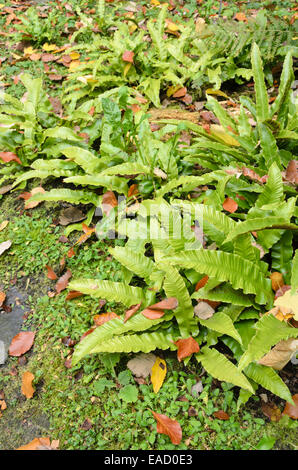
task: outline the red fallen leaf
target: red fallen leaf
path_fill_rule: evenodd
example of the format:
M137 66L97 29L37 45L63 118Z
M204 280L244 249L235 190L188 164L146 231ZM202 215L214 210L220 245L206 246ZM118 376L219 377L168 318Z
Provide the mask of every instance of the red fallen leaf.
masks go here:
M288 164L285 175L285 179L290 182L298 184L298 160L291 160Z
M67 295L65 300L72 300L72 299L80 297L84 295L84 294L78 291L70 291Z
M238 204L231 198L227 197L224 202L223 205L223 209L231 213L234 213L238 208Z
M108 313L99 314L94 316L93 318L94 322L97 327L100 326L114 318L120 318L116 313L112 312L106 312Z
M21 161L17 155L12 152L0 152L0 158L6 163L10 162L11 161L15 161L21 165L22 165Z
M129 308L125 313L124 323L136 313L139 309L141 305L141 303L134 305Z
M107 215L109 215L110 211L115 207L117 207L118 203L118 202L115 195L113 191L108 191L103 195L102 202L102 206L103 212Z
M168 435L170 437L171 441L174 445L179 445L181 441L182 437L182 430L180 425L177 421L170 418L165 415L157 413L151 410L152 413L157 422L157 433L164 434Z
M185 87L179 89L172 95L174 98L178 98L183 97L185 96L187 92L187 88Z
M74 256L75 256L75 252L72 246L69 251L67 253L68 258L70 258Z
M200 351L200 349L199 345L195 339L191 337L190 337L186 339L181 339L174 342L178 349L177 354L178 361L181 362L181 360L189 356L194 353L196 353Z
M197 285L196 283L195 291L197 291L203 287L204 287L208 280L209 280L209 276L205 275L207 276L205 276L198 281Z
M18 357L24 354L31 349L32 345L33 345L35 336L35 332L27 331L29 332L21 332L14 337L11 342L9 349L9 355Z
M288 402L287 402L282 414L284 415L288 415L290 418L294 419L298 419L298 394L296 394L292 396L293 402L294 400L294 405L293 405Z
M68 269L66 273L60 277L56 284L55 288L57 293L59 294L62 291L67 287L70 277L71 279L72 273L69 269Z
M176 298L172 297L173 298L169 298L162 300L162 301L148 307L141 312L145 317L152 320L160 318L165 314L164 310L171 310L177 308L178 304L178 302Z
M222 410L221 410L214 412L213 415L215 418L222 420L229 420L230 418L230 417L227 413Z
M125 51L122 56L122 59L123 61L133 63L133 59L135 54L134 53L133 51Z
M52 280L54 280L58 279L58 277L53 270L49 265L44 266L47 268L48 274L47 272L47 277Z
M262 402L261 406L263 414L266 416L273 422L278 422L281 418L281 412L279 408L273 403L268 403Z
M80 341L81 341L87 336L93 332L96 328L96 326L94 326L92 327L81 336Z

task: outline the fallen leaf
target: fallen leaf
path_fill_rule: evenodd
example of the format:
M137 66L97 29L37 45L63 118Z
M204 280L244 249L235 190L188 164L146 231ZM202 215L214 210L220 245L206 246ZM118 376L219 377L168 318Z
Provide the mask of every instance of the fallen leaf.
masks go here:
M235 19L240 22L246 22L248 21L246 15L242 12L237 12L235 15L234 19Z
M236 212L238 208L238 204L231 198L227 197L224 202L222 206L223 206L223 209L231 213L232 213Z
M298 289L295 294L292 295L291 290L287 290L283 295L279 297L274 301L274 305L276 306L283 307L287 309L290 309L292 314L294 315L294 319L298 322ZM1 253L1 248L0 250L0 255Z
M180 361L194 353L196 353L200 351L200 349L199 345L195 339L191 337L187 338L178 340L173 343L178 347L177 356L179 363Z
M202 278L198 282L195 287L195 291L197 291L201 288L204 287L208 280L209 280L209 275L208 277L207 275Z
M288 415L290 418L294 419L298 419L298 394L296 394L292 396L293 402L294 400L294 405L288 402L287 402L282 414L284 415Z
M261 407L262 411L266 417L267 416L272 422L278 422L281 418L281 412L279 408L278 408L276 404L269 402L268 403L262 402Z
M3 221L0 225L0 232L4 230L7 226L9 222L10 221L7 220Z
M12 183L11 185L6 185L1 187L0 190L0 195L3 195L10 191L13 187Z
M103 194L102 203L102 209L105 214L108 215L113 208L118 206L118 202L116 197L113 191L109 191Z
M258 363L268 367L271 367L277 370L282 370L290 360L293 355L298 349L298 339L289 338L291 339L281 341L276 345L264 356L258 361Z
M279 289L284 285L283 275L281 273L277 272L273 272L270 276L271 281L272 285L272 289L276 292Z
M179 445L181 441L182 437L182 430L180 425L177 421L170 418L165 415L161 414L159 414L151 410L153 415L157 422L157 433L168 435L170 437L171 441L174 445Z
M72 247L68 250L67 254L68 258L70 258L74 256L75 256L75 252L73 247Z
M164 315L166 309L167 310L171 310L176 309L178 305L178 301L176 298L172 297L173 298L168 298L148 307L141 312L145 317L152 320L160 318Z
M15 161L21 165L22 164L21 161L17 155L11 152L0 152L0 159L6 163L10 162L11 161Z
M68 269L66 273L60 277L56 284L55 289L58 294L66 288L72 275L72 273L70 269Z
M172 95L174 98L178 98L183 97L185 96L187 92L187 88L185 87L181 88L180 88Z
M94 316L93 319L96 326L100 326L109 321L115 318L120 318L116 313L112 312L106 312L108 313L99 314Z
M31 372L27 371L23 373L22 380L22 385L21 390L23 395L25 395L27 399L31 399L33 397L35 390L32 385L33 379L34 381L34 376Z
M0 306L1 308L6 298L6 294L4 292L0 292Z
M12 356L20 356L24 354L31 349L32 345L33 345L35 336L35 332L27 331L29 332L21 332L18 334L13 338L9 347L9 355Z
M203 320L205 320L212 317L213 316L215 312L214 308L210 306L207 302L203 301L199 301L197 305L194 308L194 314L199 318Z
M81 210L75 207L68 207L68 208L64 210L60 213L59 220L59 224L63 226L66 226L72 223L80 222L81 221L85 219L85 217Z
M128 50L124 52L122 56L122 60L126 62L133 63L133 59L135 54L134 53L133 51L128 51Z
M288 164L285 175L285 179L290 182L296 184L298 184L298 160L291 160Z
M147 378L151 372L152 368L156 361L157 357L152 353L140 353L134 358L130 360L127 364L127 368L132 372L134 376L138 377Z
M3 411L6 409L7 409L7 405L4 399L2 400L0 400L0 410Z
M157 357L151 371L151 382L153 386L153 389L154 393L158 393L164 381L167 371L166 362L162 359L158 357Z
M30 202L30 198L29 197L28 202L25 203L25 209L31 209L36 207L43 201L34 201ZM36 194L41 193L45 193L45 190L41 187L37 187L33 189L32 189L31 193L31 197L35 195Z
M58 277L53 270L49 265L44 266L46 267L47 271L47 276L50 280L54 280L58 279Z
M138 185L136 184L132 184L129 188L128 193L128 197L131 197L137 194L138 194L139 190L138 192Z
M221 410L214 412L213 415L215 418L222 420L229 420L230 418L230 417L225 411Z
M137 304L132 306L125 312L124 323L136 313L139 309L141 305L141 303Z
M35 438L29 443L16 449L17 450L25 451L40 450L57 450L59 447L59 440L53 440L52 443L51 443L49 438Z

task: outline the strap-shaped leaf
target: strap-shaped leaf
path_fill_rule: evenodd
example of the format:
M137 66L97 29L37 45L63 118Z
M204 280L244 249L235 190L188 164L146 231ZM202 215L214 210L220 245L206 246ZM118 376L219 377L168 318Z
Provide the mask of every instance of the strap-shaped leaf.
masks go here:
M291 280L291 294L293 295L295 294L298 287L298 249L296 249L294 259L293 257L293 262Z
M298 230L298 227L294 224L289 223L286 219L278 217L272 217L268 216L270 217L249 219L243 222L238 223L234 229L229 234L225 241L226 243L232 240L238 236L249 232L261 230L271 228L275 229L279 229Z
M100 159L93 154L89 151L80 147L68 147L60 151L66 156L66 157L74 161L88 173L91 174L95 173L100 166Z
M271 118L276 114L278 114L285 101L288 99L288 95L291 89L291 85L294 79L293 66L292 53L293 52L289 51L286 56L284 61L282 73L280 79L279 90L276 99L272 105L270 114Z
M207 184L213 181L218 181L218 179L226 175L226 173L220 170L215 172L208 173L204 175L200 176L182 176L176 179L170 181L159 190L157 191L156 196L161 198L165 194L182 185L183 187L183 191L190 191L197 186Z
M215 349L211 349L205 346L201 350L201 352L195 355L197 360L201 362L205 370L213 377L219 380L234 384L235 385L245 389L253 393L255 393L250 383L244 375L237 368L234 364L227 359L224 355L220 353Z
M115 301L120 302L127 306L130 306L138 303L144 301L144 296L143 289L136 287L127 285L121 282L115 282L106 280L88 279L84 279L82 280L74 280L69 283L69 288L72 290L78 291L96 298L104 298L110 301Z
M150 174L151 170L149 166L146 166L140 163L134 162L127 162L111 167L110 167L101 172L101 175L118 175L118 174L122 175L131 174L131 175L138 174Z
M271 281L265 277L256 264L246 260L237 255L220 251L208 250L200 249L202 250L188 251L168 258L168 261L184 268L191 268L195 269L199 272L204 273L222 282L229 282L234 289L242 289L245 294L256 294L256 302L262 304L266 304L272 297Z
M99 187L103 186L104 187L110 190L114 190L120 193L127 194L128 190L127 182L123 179L119 177L115 176L103 176L99 175L72 176L65 179L64 178L64 182L82 185L87 185Z
M129 248L125 247L117 247L113 248L110 248L110 252L113 256L115 258L124 266L135 274L143 278L149 278L155 268L154 262L149 258L142 254L136 252Z
M112 338L100 344L96 345L94 349L92 349L91 353L109 352L122 352L126 353L133 352L141 352L147 353L156 349L169 349L175 350L176 348L173 343L174 339L173 339L172 335L159 332L153 332L151 333L138 334L130 335L125 335Z
M272 368L255 363L251 363L250 365L245 368L244 372L249 378L274 394L287 401L288 402L292 402L292 399L290 391L286 385L280 377Z
M263 70L263 65L260 52L258 45L255 42L252 47L251 56L252 68L255 87L256 101L256 113L258 121L262 122L269 118L269 104L267 92L265 82Z
M237 340L242 345L242 341L241 337L235 328L232 321L230 317L223 312L216 313L210 318L206 320L199 320L202 325L221 334L225 334L232 337Z
M280 321L271 314L267 315L264 315L255 325L256 332L249 343L247 349L239 361L239 369L242 370L252 362L257 361L270 351L271 347L278 343L279 341L288 339L298 337L298 329L288 326L283 322Z
M143 331L170 318L168 315L156 320L150 320L146 318L141 314L136 314L125 323L119 318L115 318L107 322L95 329L92 333L88 335L76 346L72 359L72 364L74 365L78 363L82 358L91 353L96 346L100 346L113 337L119 335L132 331Z
M254 299L251 297L242 293L240 290L234 290L230 285L224 284L210 290L210 289L204 287L200 289L192 295L192 298L199 299L207 299L209 300L230 303L234 305L245 306L249 306L254 305Z
M269 168L275 162L281 169L281 164L280 160L279 151L277 145L276 140L272 132L266 124L261 122L258 124L258 128L260 139L260 144L262 149L262 153L266 163L266 167Z
M66 201L75 204L81 204L79 203L86 204L91 203L97 206L99 205L99 197L94 193L85 191L65 189L61 188L62 189L52 189L51 191L43 193L39 193L31 197L29 201Z

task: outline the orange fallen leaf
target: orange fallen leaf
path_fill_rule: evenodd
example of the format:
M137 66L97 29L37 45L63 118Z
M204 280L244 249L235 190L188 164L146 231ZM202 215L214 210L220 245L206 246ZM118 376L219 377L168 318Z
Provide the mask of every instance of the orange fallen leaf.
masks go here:
M3 162L7 163L11 161L15 161L21 165L22 164L21 161L17 155L12 152L0 152L0 160L1 158Z
M135 54L133 53L135 52L131 51L128 50L124 52L122 56L122 60L126 62L133 63L133 59Z
M174 98L178 98L183 97L185 96L187 92L187 88L185 87L181 88L180 88L172 95Z
M6 298L6 294L4 292L0 292L0 307L2 307L2 305L3 305Z
M234 18L235 19L240 22L247 22L247 18L245 14L241 12L237 12Z
M195 339L191 337L190 337L186 339L181 339L174 342L178 349L177 353L178 361L181 362L181 360L189 356L194 353L196 353L200 351L200 349L199 345Z
M137 304L132 306L125 312L124 323L136 313L139 309L141 305L141 303Z
M35 336L35 332L27 331L29 332L21 332L14 337L11 342L9 349L9 355L18 357L24 354L31 349L32 345L33 345Z
M35 390L32 385L33 379L34 381L34 376L31 372L27 371L23 373L22 380L22 385L21 390L23 395L25 395L27 399L31 399L33 397Z
M104 194L103 193L102 204L102 209L105 214L108 215L113 208L118 206L118 202L116 197L113 191L109 191Z
M47 275L48 279L53 280L57 280L58 278L58 277L53 270L49 265L44 266L46 267L47 271Z
M223 205L223 209L231 213L232 213L236 212L238 208L238 204L231 198L227 197L224 202Z
M2 400L0 400L0 410L3 411L6 409L7 409L7 405L4 399Z
M284 285L283 275L281 273L277 272L273 272L270 276L271 281L272 285L272 289L276 292Z
M49 438L35 438L29 443L16 449L16 450L20 450L24 451L29 450L57 450L59 447L59 440L53 440L51 443Z
M174 445L179 445L181 441L182 437L182 430L180 425L177 421L170 418L165 415L157 413L151 410L153 415L157 422L157 432L163 434L167 435L170 437L171 441Z
M30 199L29 197L28 202L25 203L25 209L31 209L36 207L43 201L34 201L30 202ZM32 189L31 193L31 197L35 195L36 194L41 193L45 193L45 190L41 187L37 187L33 189Z
M70 291L67 295L65 300L72 300L72 299L80 297L84 295L84 294L78 291Z
M196 283L195 291L197 291L203 287L204 287L208 280L209 280L209 276L205 275L207 276L205 276L198 281L197 285Z
M165 310L169 310L176 309L178 305L178 302L176 298L172 297L171 298L167 298L155 304L148 307L141 312L145 317L152 320L160 318L164 315L165 311Z
M222 420L229 420L230 418L230 417L227 413L222 410L221 410L214 412L213 415L215 418Z

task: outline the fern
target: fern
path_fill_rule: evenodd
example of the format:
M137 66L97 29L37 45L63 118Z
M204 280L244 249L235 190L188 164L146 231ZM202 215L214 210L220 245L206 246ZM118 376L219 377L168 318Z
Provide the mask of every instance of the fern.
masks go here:
M255 382L279 397L288 402L292 402L291 394L287 386L279 376L272 368L261 365L261 364L252 363L246 367L244 371L245 375Z
M103 343L97 345L92 349L91 353L112 352L123 352L127 353L132 352L141 352L147 353L156 349L170 349L175 350L176 348L173 342L174 340L172 335L164 333L160 331L158 332L147 333L141 334L127 335L119 336L115 338L111 338Z
M242 342L241 337L235 328L234 329L233 323L230 317L223 312L216 313L210 318L206 320L199 320L202 325L221 334L225 334L232 337L241 344Z

